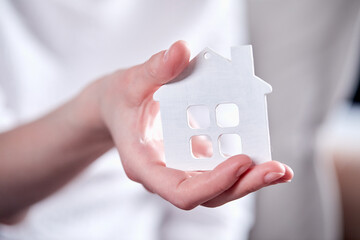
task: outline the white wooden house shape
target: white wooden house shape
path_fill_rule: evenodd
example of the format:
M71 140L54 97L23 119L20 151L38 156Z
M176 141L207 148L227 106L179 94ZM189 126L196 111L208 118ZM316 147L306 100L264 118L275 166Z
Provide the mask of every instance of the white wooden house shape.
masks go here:
M231 48L231 61L219 55L207 48L202 51L190 62L188 67L174 80L160 88L154 95L154 99L160 102L160 108L163 132L166 164L170 167L185 170L205 170L212 169L228 157L221 153L220 139L227 134L237 134L241 140L240 152L249 155L257 164L271 159L267 112L266 95L272 91L271 86L254 75L253 59L251 45ZM202 158L196 159L192 153L191 146L191 140L193 136L204 136L208 137L212 142L213 153L210 158ZM189 126L187 109L194 106L202 106L208 109L209 124L205 128L195 129ZM218 107L228 103L236 104L238 125L229 127L219 126L217 113Z

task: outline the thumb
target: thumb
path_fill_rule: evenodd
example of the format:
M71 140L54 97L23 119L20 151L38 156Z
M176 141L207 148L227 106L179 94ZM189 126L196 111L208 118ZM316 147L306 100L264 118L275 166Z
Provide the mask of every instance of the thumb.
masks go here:
M190 52L185 41L177 41L167 50L162 51L152 56L149 60L142 64L133 67L127 70L125 74L129 84L128 92L132 95L128 97L134 97L139 100L142 100L149 96L149 94L153 94L160 86L170 81L175 78L178 74L182 72L189 62Z

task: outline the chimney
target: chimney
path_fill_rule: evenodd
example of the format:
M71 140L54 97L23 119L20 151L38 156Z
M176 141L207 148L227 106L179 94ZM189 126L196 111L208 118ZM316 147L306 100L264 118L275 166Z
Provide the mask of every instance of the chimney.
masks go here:
M252 47L251 45L246 45L242 46L236 46L231 48L231 60L236 66L240 66L240 71L249 73L254 74L253 60Z

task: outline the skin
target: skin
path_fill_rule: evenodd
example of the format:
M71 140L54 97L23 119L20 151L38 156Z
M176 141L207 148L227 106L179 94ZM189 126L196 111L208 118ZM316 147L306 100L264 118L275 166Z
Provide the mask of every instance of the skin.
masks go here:
M106 151L115 146L119 152L124 170L130 179L142 184L149 191L157 194L177 207L186 210L192 209L199 205L210 207L217 207L269 185L288 182L293 178L293 172L290 167L276 161L272 161L255 166L247 155L239 155L231 157L211 171L201 171L187 172L169 168L165 166L162 141L150 134L148 130L154 127L155 118L159 111L159 104L153 100L153 94L159 87L175 78L189 63L190 52L184 41L177 41L166 51L162 51L154 55L146 62L128 69L120 70L95 81L67 103L43 117L13 130L0 134L0 222L11 224L17 222L24 216L27 208L61 188ZM199 154L208 152L206 145L198 143Z

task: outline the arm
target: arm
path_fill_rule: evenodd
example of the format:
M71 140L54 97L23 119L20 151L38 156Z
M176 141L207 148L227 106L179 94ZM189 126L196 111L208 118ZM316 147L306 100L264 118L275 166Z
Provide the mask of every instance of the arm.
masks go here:
M92 123L86 120L87 116L80 116L82 112L81 107L82 96L79 96L47 115L38 120L17 128L13 130L0 135L0 220L9 218L18 215L18 211L25 208L49 195L65 184L98 157L113 146L112 140L106 128L94 128Z
M144 185L146 189L159 195L181 209L191 209L199 205L215 207L238 198L272 183L289 181L293 175L290 168L276 161L266 163L254 167L248 156L240 155L229 158L212 171L202 172L186 172L165 167L162 142L149 134L160 106L152 98L153 93L162 85L176 77L188 64L190 53L184 42L177 42L167 52L163 51L153 56L145 63L125 70L121 70L97 80L71 101L39 120L0 135L0 219L13 216L22 210L52 193L62 186L113 145L118 149L124 169L129 178Z

